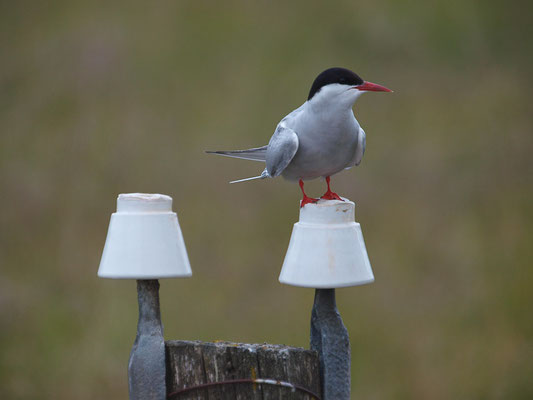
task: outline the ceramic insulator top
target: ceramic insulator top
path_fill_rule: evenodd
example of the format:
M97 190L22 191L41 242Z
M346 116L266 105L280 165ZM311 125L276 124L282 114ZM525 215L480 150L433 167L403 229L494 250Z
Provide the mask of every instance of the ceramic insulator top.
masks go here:
M141 213L164 212L172 212L172 198L169 196L161 194L130 193L129 193L127 194L120 194L117 199L117 213Z
M355 218L355 204L351 201L345 199L345 201L331 200L320 200L316 203L307 204L300 209L300 223L309 224L319 224L323 225L353 223Z

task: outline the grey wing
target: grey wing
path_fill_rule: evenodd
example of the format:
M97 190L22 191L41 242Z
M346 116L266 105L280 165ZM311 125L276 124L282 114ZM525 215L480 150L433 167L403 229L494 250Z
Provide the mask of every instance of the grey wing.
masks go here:
M359 127L358 140L358 141L354 156L349 165L347 168L351 168L353 166L357 166L361 163L366 147L366 135L363 129Z
M299 143L297 134L291 129L279 124L270 140L266 154L266 168L268 173L271 177L275 177L281 174L282 172L292 160L298 149Z

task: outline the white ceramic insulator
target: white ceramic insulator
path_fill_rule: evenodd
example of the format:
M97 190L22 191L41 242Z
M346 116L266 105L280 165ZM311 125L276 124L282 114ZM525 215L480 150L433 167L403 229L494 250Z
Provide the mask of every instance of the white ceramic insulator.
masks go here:
M373 282L374 278L364 241L360 225L355 220L355 204L347 199L345 201L331 200L322 200L314 204L306 204L300 211L300 220L294 226L287 252L279 278L280 283L296 286L318 288L335 288L360 285Z
M117 212L112 214L105 245L98 273L99 277L105 278L128 279L153 279L179 277L188 277L192 275L185 245L176 213L172 212L172 198L166 195L156 194L131 193L119 195L117 201Z

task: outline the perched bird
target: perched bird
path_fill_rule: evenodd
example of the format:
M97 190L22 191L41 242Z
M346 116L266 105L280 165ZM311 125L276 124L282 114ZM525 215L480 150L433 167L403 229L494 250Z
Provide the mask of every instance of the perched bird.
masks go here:
M298 181L303 194L301 206L319 201L305 194L303 181L323 177L327 184L327 190L321 199L342 199L330 189L330 176L360 164L365 151L366 135L353 114L352 107L359 96L366 91L383 92L392 92L384 86L365 81L352 71L344 68L330 68L319 74L312 84L307 101L280 121L268 144L262 147L233 151L207 151L211 153L231 157L266 162L266 166L261 175L229 182L234 183L257 179L272 178L280 175L291 181Z

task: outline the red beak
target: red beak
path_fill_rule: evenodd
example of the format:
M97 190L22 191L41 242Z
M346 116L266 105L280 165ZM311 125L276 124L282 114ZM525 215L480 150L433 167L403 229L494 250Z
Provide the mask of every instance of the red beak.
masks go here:
M365 91L384 92L392 92L392 90L378 84L373 83L365 81L363 84L356 86L353 87L353 89L357 89L361 91Z

